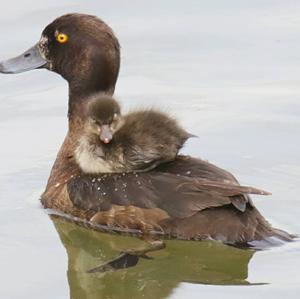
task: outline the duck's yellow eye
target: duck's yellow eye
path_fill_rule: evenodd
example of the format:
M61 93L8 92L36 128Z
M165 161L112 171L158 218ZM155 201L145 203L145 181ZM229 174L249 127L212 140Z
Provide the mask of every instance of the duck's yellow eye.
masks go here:
M66 43L68 40L68 35L67 35L63 33L59 33L58 35L57 33L56 40L60 43Z

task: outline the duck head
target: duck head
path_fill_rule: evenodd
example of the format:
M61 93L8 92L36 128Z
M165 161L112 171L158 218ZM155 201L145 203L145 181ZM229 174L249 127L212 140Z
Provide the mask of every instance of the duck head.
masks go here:
M56 19L43 30L40 40L37 44L19 56L5 61L0 62L0 73L18 73L40 68L45 68L59 74L69 82L70 96L80 98L98 92L113 93L119 70L120 58L119 44L117 39L109 26L95 16L80 14L67 14Z
M101 95L103 96L98 96L92 99L88 102L85 123L85 131L88 136L92 136L99 137L102 142L106 144L110 143L113 138L113 136L122 126L124 122L123 118L121 115L120 107L117 101L111 97L106 95Z

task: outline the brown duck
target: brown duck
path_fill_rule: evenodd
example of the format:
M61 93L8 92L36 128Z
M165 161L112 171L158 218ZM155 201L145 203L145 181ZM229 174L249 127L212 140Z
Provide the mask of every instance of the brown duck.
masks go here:
M17 73L36 68L45 68L61 75L69 84L69 130L55 162L45 191L42 196L41 200L44 207L60 211L89 221L126 229L135 229L143 232L158 231L166 236L175 238L200 240L209 238L232 244L248 244L255 240L272 239L291 240L292 236L285 232L272 227L254 206L248 194L265 194L265 192L249 187L240 186L232 174L205 161L185 156L179 156L173 161L162 164L149 172L88 175L83 174L75 161L74 152L84 126L84 106L87 99L96 93L113 94L119 70L120 60L120 50L118 41L109 26L96 17L82 14L68 14L56 19L44 29L39 43L18 57L0 63L0 73Z

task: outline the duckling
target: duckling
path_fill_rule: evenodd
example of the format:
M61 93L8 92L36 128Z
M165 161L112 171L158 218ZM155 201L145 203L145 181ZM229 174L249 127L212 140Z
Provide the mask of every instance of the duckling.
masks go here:
M101 95L89 100L87 108L83 134L79 139L78 145L75 151L75 159L81 169L84 173L139 172L151 170L161 163L174 160L188 138L193 136L180 127L176 120L170 117L165 113L151 109L132 112L122 116L119 103L112 97L105 95Z

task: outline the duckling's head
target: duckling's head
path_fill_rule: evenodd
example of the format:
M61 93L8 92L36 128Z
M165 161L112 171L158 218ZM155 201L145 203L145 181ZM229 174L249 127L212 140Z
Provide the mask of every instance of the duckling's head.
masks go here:
M117 39L109 26L97 17L84 14L67 14L56 19L43 30L41 38L38 44L19 56L0 63L0 72L5 73L18 73L37 68L46 68L63 76L69 82L71 94L78 96L95 93L101 91L109 93L113 93L119 70L120 58L119 44Z
M88 104L86 114L85 129L85 133L91 136L98 136L102 142L106 144L110 143L113 138L114 134L122 127L124 121L121 113L120 106L116 100L111 97L106 95L102 95L102 96L91 99Z

